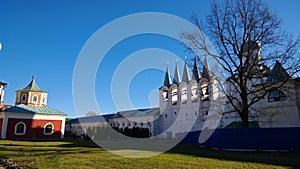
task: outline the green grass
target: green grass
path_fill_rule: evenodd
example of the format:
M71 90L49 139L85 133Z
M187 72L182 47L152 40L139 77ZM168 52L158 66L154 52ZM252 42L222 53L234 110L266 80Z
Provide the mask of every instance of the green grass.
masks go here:
M87 168L85 169L103 168L126 169L139 168L137 169L152 168L205 168L299 168L300 153L286 152L245 152L221 151L184 145L179 145L167 152L150 158L127 158L116 155L102 149L87 141L80 141L78 140L74 142L69 141L53 142L40 142L18 141L0 140L0 158L12 160L22 167L27 168ZM130 150L118 150L121 151L126 151L130 152Z

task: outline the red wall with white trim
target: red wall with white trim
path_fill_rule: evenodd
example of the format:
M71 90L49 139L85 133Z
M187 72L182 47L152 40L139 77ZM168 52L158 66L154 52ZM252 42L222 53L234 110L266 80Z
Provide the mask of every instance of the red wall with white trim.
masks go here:
M15 140L24 139L46 139L44 140L51 139L60 139L61 137L62 120L50 120L30 119L25 119L9 118L8 120L8 124L6 134L6 139L17 139ZM15 135L15 125L20 122L22 122L26 124L26 130L24 135ZM52 123L54 127L54 129L53 134L49 135L45 135L44 132L44 126L48 123Z

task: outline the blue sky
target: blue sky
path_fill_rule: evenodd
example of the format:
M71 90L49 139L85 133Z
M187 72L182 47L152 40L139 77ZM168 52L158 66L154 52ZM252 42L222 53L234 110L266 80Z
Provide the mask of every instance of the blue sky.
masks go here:
M101 1L57 0L45 0L40 1L34 0L19 1L11 0L0 0L0 41L3 47L0 53L0 80L10 84L6 89L5 104L14 104L15 98L15 91L24 87L30 82L32 74L35 74L37 82L41 89L49 92L48 105L67 113L69 117L76 117L72 97L72 79L75 63L81 49L90 36L104 25L114 20L127 15L140 12L162 12L172 14L190 20L190 17L194 11L199 17L204 17L209 11L209 1L192 0L187 2L183 0L177 1L166 0L164 1L142 1L138 0L122 1L109 1L105 2ZM191 56L179 42L170 38L157 35L148 35L150 34L131 37L119 43L110 50L99 67L97 77L95 81L96 86L95 91L99 107L102 113L108 113L116 111L111 95L111 78L116 68L121 61L133 52L147 48L160 48L174 53L184 59L184 56ZM165 73L157 70L147 70L139 73L132 81L129 90L130 99L134 106L138 108L150 106L149 97L153 90L159 88L162 84ZM283 29L295 35L299 35L300 25L299 21L300 11L300 1L296 0L283 1L281 0L267 1L272 9L283 19ZM174 67L170 66L170 71L172 75L174 71ZM182 67L180 67L180 73L182 73ZM123 31L121 27L119 31Z

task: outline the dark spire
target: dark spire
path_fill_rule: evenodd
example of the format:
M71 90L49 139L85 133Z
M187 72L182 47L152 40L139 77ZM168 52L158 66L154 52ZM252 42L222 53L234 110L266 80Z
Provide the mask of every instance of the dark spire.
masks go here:
M277 60L272 70L271 71L269 76L267 77L266 82L278 82L284 80L286 80L290 78L290 76L287 71L283 68L282 64L278 61Z
M178 67L178 62L177 64L178 60L176 60L176 65L173 79L173 84L179 85L180 81L180 79Z
M198 83L200 80L200 73L196 59L196 55L194 58L194 62L193 69L192 79L197 81Z
M188 67L186 61L185 59L185 61L184 68L182 78L182 82L184 82L188 83L190 81L190 77Z
M171 85L170 74L169 73L168 66L167 64L165 75L164 84L163 85L167 87L170 87Z
M210 80L209 71L210 71L206 57L205 57L203 65L202 74L202 78L207 78L205 79Z

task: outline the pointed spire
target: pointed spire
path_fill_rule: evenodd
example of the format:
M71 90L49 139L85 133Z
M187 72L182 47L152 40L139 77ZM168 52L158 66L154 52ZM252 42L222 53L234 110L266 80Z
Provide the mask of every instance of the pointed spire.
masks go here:
M182 82L184 82L188 83L190 81L190 77L188 67L186 61L185 59L185 61L184 68L182 78Z
M24 88L20 90L25 91L30 91L41 92L45 92L39 88L35 81L35 77L36 76L32 75L32 79L31 82Z
M196 55L194 58L194 62L193 69L192 79L197 81L198 83L200 80L200 73L196 59Z
M179 85L180 81L180 79L178 67L178 59L176 59L176 65L173 79L173 84Z
M167 62L166 72L165 73L164 86L169 87L171 86L170 74L168 68L168 64Z
M206 80L210 80L210 76L209 75L210 69L208 65L208 63L206 57L205 57L203 65L202 73L202 77L208 79Z
M267 77L266 82L277 82L291 78L290 77L290 76L287 71L283 68L282 64L278 61L277 60L272 70L271 71L269 76Z

